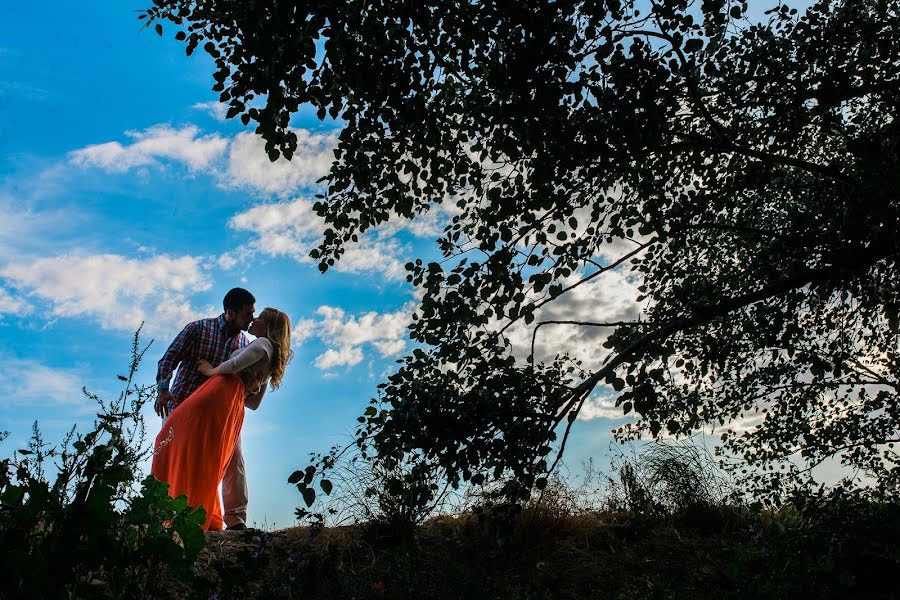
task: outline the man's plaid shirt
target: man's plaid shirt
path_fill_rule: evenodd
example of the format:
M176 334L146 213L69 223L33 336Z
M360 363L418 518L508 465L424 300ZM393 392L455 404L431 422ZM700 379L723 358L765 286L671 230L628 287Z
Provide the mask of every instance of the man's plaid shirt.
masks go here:
M203 319L189 323L178 335L170 345L158 364L157 383L158 390L169 388L169 381L177 366L178 371L171 391L178 405L201 385L207 378L198 371L197 364L200 359L205 359L215 367L229 358L236 349L245 347L249 341L242 331L227 340L224 333L226 323L224 313L218 317Z

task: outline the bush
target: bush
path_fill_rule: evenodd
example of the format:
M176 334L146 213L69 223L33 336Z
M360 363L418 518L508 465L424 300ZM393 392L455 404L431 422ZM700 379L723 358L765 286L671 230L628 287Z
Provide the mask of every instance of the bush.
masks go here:
M823 598L837 598L897 599L896 584L893 576L900 568L900 553L897 542L900 538L900 505L879 498L862 490L811 488L795 492L792 502L776 509L756 508L748 512L748 537L734 545L729 571L741 597L767 599L808 597Z
M415 527L432 515L454 509L461 500L460 494L449 486L440 476L439 469L426 461L387 465L370 456L354 454L349 456L342 456L330 463L323 488L328 488L328 499L321 497L306 508L298 508L296 512L298 519L306 520L315 532L325 525L332 526L364 523L370 531L388 534L392 537L408 537Z
M135 334L128 376L119 376L125 387L116 400L108 403L95 394L82 391L99 404L99 411L90 431L81 435L74 426L57 446L45 443L36 421L28 448L16 450L11 458L0 459L0 548L3 552L0 578L4 583L0 598L20 598L88 597L97 595L142 596L148 594L162 567L176 576L185 576L205 541L201 526L206 515L187 506L186 497L170 499L166 485L149 475L140 482L140 491L135 489L140 476L140 463L151 451L144 446L145 430L140 411L154 396L152 387L134 384L134 377L147 347L139 349L140 328ZM55 470L55 477L49 478L47 469Z
M735 494L735 487L729 476L718 467L714 458L703 445L691 438L680 442L667 443L655 442L646 444L630 456L620 452L612 461L618 473L618 479L608 477L608 508L630 511L637 514L670 515L721 505Z

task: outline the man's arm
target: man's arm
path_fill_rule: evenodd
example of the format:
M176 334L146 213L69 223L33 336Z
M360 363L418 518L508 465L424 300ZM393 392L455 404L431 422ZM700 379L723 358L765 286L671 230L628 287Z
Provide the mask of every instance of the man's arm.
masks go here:
M158 396L154 407L157 414L161 417L167 416L170 404L174 404L175 399L169 390L170 380L174 371L183 361L191 347L195 345L199 330L195 322L191 322L176 336L158 363L158 370L156 379Z

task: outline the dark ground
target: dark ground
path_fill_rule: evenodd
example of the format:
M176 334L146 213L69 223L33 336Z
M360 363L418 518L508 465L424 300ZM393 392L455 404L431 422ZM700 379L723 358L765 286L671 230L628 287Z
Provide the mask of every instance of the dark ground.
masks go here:
M404 538L388 528L367 525L327 528L310 538L309 529L207 533L207 546L198 559L193 581L162 580L155 596L195 598L424 599L510 599L575 598L644 599L667 598L900 598L897 507L892 506L886 516L877 512L843 524L846 528L836 532L787 512L769 513L701 506L666 518L608 512L560 515L548 510L522 513L511 532L501 536L472 517L435 517Z

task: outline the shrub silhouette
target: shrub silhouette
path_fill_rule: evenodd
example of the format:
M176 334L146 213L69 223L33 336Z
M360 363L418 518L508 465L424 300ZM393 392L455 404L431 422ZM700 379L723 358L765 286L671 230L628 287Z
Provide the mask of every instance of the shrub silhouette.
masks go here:
M205 540L201 525L206 515L189 507L184 496L172 500L167 493L167 485L148 475L135 490L141 462L151 451L144 446L145 430L140 410L153 396L152 386L139 386L133 381L140 362L149 345L140 350L140 327L134 337L128 375L118 375L125 386L117 399L108 403L95 394L82 391L100 406L91 430L82 435L74 425L59 445L46 444L36 421L29 446L0 461L0 546L4 557L0 564L0 578L4 583L1 598L89 597L97 594L134 597L148 594L154 582L169 573L182 578L187 575ZM55 477L49 477L48 470L55 470Z

